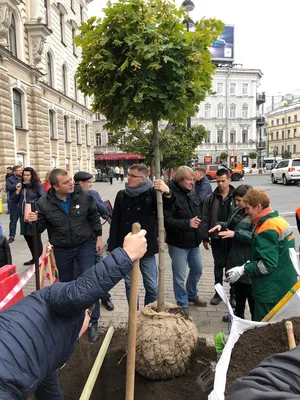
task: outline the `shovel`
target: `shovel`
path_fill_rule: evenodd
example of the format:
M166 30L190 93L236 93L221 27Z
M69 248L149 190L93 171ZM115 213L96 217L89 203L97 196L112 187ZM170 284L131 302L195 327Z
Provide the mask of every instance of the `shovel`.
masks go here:
M286 321L285 324L288 339L289 349L290 350L291 350L296 347L295 337L294 336L293 323L290 321Z

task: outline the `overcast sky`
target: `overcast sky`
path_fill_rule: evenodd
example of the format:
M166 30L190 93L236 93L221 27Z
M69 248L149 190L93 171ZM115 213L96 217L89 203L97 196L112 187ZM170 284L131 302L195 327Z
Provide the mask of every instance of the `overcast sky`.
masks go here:
M286 0L279 2L268 0L193 0L195 5L194 11L190 13L191 18L195 21L204 17L209 18L214 17L220 19L226 24L235 26L235 63L241 63L243 67L261 70L264 75L261 81L261 91L266 91L267 96L283 95L287 93L300 92L300 25L299 21L300 15L300 0ZM106 0L93 0L89 5L89 15L101 15L101 9L106 5ZM180 6L182 1L176 0L176 4Z

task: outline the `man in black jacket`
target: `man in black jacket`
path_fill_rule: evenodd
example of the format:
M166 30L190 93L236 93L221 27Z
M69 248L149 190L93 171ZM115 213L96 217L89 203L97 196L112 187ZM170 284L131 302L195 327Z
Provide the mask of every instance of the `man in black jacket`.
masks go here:
M29 217L29 221L36 220L38 214L37 229L41 234L47 228L50 243L54 246L54 253L59 273L59 278L61 282L68 282L74 279L74 262L76 262L79 268L80 274L95 264L95 248L98 253L103 252L102 229L100 221L100 216L97 211L96 203L92 196L78 185L74 186L74 182L67 171L60 169L53 169L49 177L51 187L45 196L41 197L36 204L38 213L30 213ZM99 339L98 321L100 314L100 306L98 301L95 305L91 319L90 334L90 340L93 342Z
M220 222L226 222L231 216L235 208L233 196L234 187L230 185L230 178L229 171L224 168L217 170L216 177L217 187L213 193L206 197L203 206L201 228L203 232L203 244L205 249L209 250L209 235L208 231ZM218 232L214 232L210 234L212 252L214 260L214 268L215 284L219 283L223 285L223 270L226 264L226 259L221 255L225 254L223 247L226 243L218 236ZM222 300L216 291L215 294L211 300L211 305L218 305ZM235 299L232 291L230 301L233 308L235 305Z
M0 313L0 400L26 399L34 393L37 400L63 400L63 395L59 387L56 369L62 367L74 351L79 338L83 333L88 325L89 319L88 308L102 297L122 279L132 268L132 261L142 257L147 247L145 236L146 232L142 230L136 235L129 234L124 240L123 248L116 249L103 261L88 269L76 280L66 283L56 283L25 297L14 305Z
M203 207L204 201L207 196L212 193L212 187L209 179L208 178L206 174L206 170L203 168L198 164L196 167L195 172L195 183L194 188L196 192L200 199L201 212Z
M118 192L115 200L108 244L108 251L111 251L122 244L124 238L131 230L133 222L139 222L142 228L148 232L146 237L148 245L147 252L140 262L140 269L143 277L143 281L145 289L145 296L144 305L157 301L158 288L157 271L155 256L158 251L158 242L157 238L158 234L156 196L155 190L163 192L164 204L170 203L174 200L172 200L169 187L161 180L156 180L153 184L148 178L148 169L146 165L142 164L133 164L128 171L128 183L125 184L125 189ZM130 278L128 274L125 280L126 294L129 302L130 282Z
M9 233L9 237L8 242L11 243L15 240L16 230L18 218L18 214L17 205L11 203L11 199L16 190L16 188L17 184L21 182L22 172L22 167L16 164L13 168L13 173L9 176L7 177L6 184L6 190L9 194L10 202L10 216Z

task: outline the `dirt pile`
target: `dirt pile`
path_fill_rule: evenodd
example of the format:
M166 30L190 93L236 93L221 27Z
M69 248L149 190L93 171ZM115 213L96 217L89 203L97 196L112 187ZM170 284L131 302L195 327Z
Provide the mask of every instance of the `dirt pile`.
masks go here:
M288 343L285 325L285 320L265 327L251 329L243 333L235 345L232 353L229 368L227 374L227 380L226 395L228 394L231 386L237 378L248 375L251 370L259 365L260 362L265 358L271 355L284 352L288 350ZM290 319L293 323L295 338L297 346L300 342L300 320L299 316L294 318Z
M206 368L210 361L216 361L215 349L207 347L204 342L199 341L197 348L192 357L190 367L187 373L183 376L167 381L151 381L144 378L137 374L135 380L135 399L138 400L207 400L209 393L203 393L200 388L196 383L197 376ZM125 352L127 337L124 330L117 330L114 334L91 397L91 400L124 400L125 396L126 366L126 354ZM63 369L59 373L60 384L63 391L65 400L78 400L100 347L100 343L94 344L90 344L85 335L78 346L76 351Z

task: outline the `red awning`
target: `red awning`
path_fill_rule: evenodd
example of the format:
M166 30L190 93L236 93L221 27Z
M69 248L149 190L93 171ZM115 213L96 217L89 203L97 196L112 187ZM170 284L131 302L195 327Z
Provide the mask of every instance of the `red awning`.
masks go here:
M112 154L95 154L94 157L95 160L142 160L146 157L144 157L138 154L117 153L116 153Z

